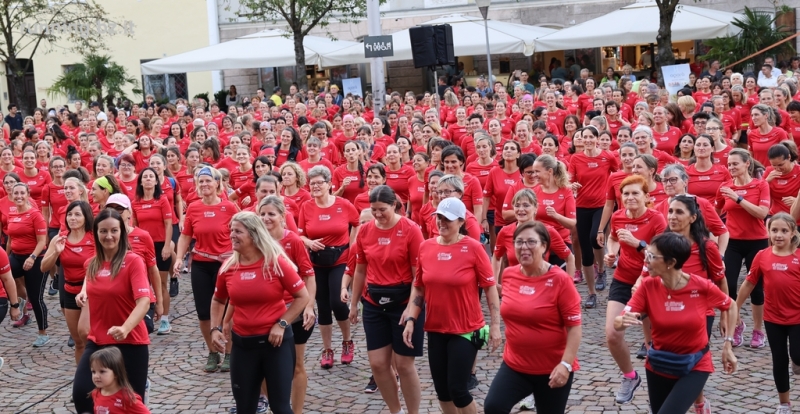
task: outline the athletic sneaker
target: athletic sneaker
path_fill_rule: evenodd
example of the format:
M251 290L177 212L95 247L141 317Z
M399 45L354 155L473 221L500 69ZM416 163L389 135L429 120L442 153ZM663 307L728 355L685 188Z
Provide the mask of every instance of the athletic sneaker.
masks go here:
M377 383L375 382L374 377L375 376L371 376L367 385L364 390L364 392L370 394L375 393L378 389Z
M468 390L472 390L478 387L479 382L475 373L472 373L468 382Z
M574 284L581 284L585 282L585 280L582 271L578 269L579 270L576 270L574 274L573 279Z
M43 335L39 334L33 344L33 347L42 347L48 343L49 343L50 339L48 335Z
M230 370L230 354L226 353L220 366L220 372L229 372Z
M68 347L73 348L74 348L75 344L75 343L74 339L70 336L67 343Z
M262 414L267 412L269 405L269 403L266 396L262 395L259 397L256 414L257 413Z
M32 303L29 301L28 301L25 307L26 310L31 311L33 310Z
M215 352L209 352L206 363L204 367L204 372L215 372L218 370L220 362L220 357L219 353Z
M146 382L145 391L143 401L143 402L146 406L149 402L150 386L151 384L149 379L147 379Z
M519 410L535 410L535 403L533 395L529 395L523 399L519 406Z
M740 321L740 322L735 328L733 335L733 339L732 346L734 347L738 347L742 345L744 341L743 337L743 333L746 327L746 326L743 321Z
M597 305L597 295L595 294L590 294L584 304L584 308L588 309L592 309L596 307Z
M752 335L750 346L752 348L761 348L765 346L766 345L765 340L765 335L762 331L754 329Z
M792 412L791 404L779 404L779 405L775 413L776 414L792 414L793 410Z
M636 357L638 359L645 359L645 358L647 355L647 347L645 343L643 343L638 351L637 350Z
M53 276L51 284L48 290L48 295L53 296L59 293L58 289L57 276Z
M329 369L333 367L334 363L334 353L332 349L325 349L323 351L320 364L323 369Z
M623 376L619 390L616 394L616 402L619 404L624 404L630 402L634 397L635 391L642 385L642 380L638 373L634 373L636 374L635 378L631 379Z
M15 321L12 325L13 327L18 328L28 325L31 321L31 318L29 314L24 314L19 320Z
M340 359L342 364L351 364L353 360L354 347L354 343L351 339L350 341L342 341L342 350Z
M710 402L706 399L704 399L703 403L699 404L695 404L693 405L694 411L695 414L711 414L711 406Z
M170 323L166 320L165 319L161 319L159 327L157 331L157 335L166 335L170 333L171 333L171 327Z
M606 275L604 271L603 272L599 271L597 266L595 265L594 264L594 268L596 276L596 286L595 286L597 291L601 291L605 290L606 286Z
M169 294L172 298L176 297L179 293L179 281L177 277L175 278L171 278L169 290Z
M182 268L182 273L186 274L189 273L189 268L186 266L184 266L183 270Z

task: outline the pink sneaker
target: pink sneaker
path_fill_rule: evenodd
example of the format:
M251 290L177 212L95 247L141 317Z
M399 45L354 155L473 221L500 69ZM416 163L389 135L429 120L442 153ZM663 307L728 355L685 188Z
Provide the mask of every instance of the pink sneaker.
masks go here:
M354 344L352 340L348 341L343 341L342 345L341 362L343 364L351 364L353 360L354 348Z
M743 339L743 333L746 327L746 326L742 320L736 327L733 334L733 339L732 346L734 347L738 347L742 345L744 340Z
M20 319L14 322L13 322L12 326L15 328L19 328L27 325L31 323L31 318L29 314L24 314Z
M573 279L574 284L581 284L585 282L584 277L581 270L576 270L574 274Z
M325 349L322 354L321 360L320 364L323 369L329 369L333 367L334 363L334 353L332 349Z
M704 402L698 405L699 404L695 404L693 405L694 413L697 414L711 414L711 406L708 400L704 398Z
M750 346L752 348L760 348L765 347L765 335L762 331L754 329L752 335Z

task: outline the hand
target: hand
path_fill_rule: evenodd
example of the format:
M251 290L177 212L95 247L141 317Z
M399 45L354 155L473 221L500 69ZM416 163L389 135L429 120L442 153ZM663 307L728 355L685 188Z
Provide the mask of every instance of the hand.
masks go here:
M348 289L347 288L343 288L341 289L340 298L343 303L349 303L350 301L350 294Z
M483 233L488 234L489 232L489 225L488 220L484 219L481 222L481 226Z
M160 319L161 315L163 315L163 305L161 302L157 302L155 308L155 312L153 318L153 322L158 322Z
M631 290L631 294L633 295L637 289L641 286L642 280L643 279L639 278L632 287Z
M631 326L635 326L642 325L640 318L642 314L635 312L626 312L621 316L622 320L622 326L626 329Z
M617 238L620 242L624 243L632 247L638 247L640 240L634 237L630 231L626 229L619 229L616 234Z
M605 234L603 233L597 233L596 241L597 243L600 247L604 247L605 245Z
M247 206L251 203L251 199L250 196L246 196L241 202L242 206Z
M502 342L502 336L500 330L499 324L495 325L494 324L490 326L489 344L490 346L490 352L496 351L500 346Z
M405 345L412 349L413 349L412 339L414 331L414 323L406 323L405 326L403 333L403 341Z
M546 207L546 214L550 217L556 217L558 214L556 210L551 206L547 206L549 207Z
M358 313L358 308L357 304L355 305L350 307L349 317L349 321L353 324L357 324L359 320Z
M792 206L797 198L796 197L786 196L788 197L783 197L782 200L783 203L788 206Z
M321 242L322 238L319 239L309 240L306 245L310 250L315 251L323 250L326 246Z
M604 256L604 263L605 267L612 267L618 256L614 253L609 253Z
M21 313L19 308L11 308L10 311L10 316L12 321L16 321L20 319Z
M303 313L303 328L306 330L310 330L314 325L316 321L316 315L313 306L310 306L305 309Z
M723 369L726 374L733 374L736 370L738 365L738 361L733 351L732 347L728 344L723 348L722 355L722 359Z
M35 262L34 258L28 257L25 261L23 265L23 270L27 271L31 269L33 266Z
M552 388L558 388L562 387L566 385L569 378L569 372L563 364L559 363L553 370L550 375L550 380L548 385Z
M182 270L183 261L182 258L179 257L173 265L173 274L180 274Z
M571 184L571 190L574 192L578 191L578 190L583 186L579 183L576 182Z
M88 302L88 297L86 292L85 291L81 291L77 296L76 294L76 304L80 307L85 307Z
M108 330L107 334L115 340L118 341L122 341L126 339L129 332L123 327L121 326L113 326Z
M64 250L67 237L60 234L58 234L52 239L51 240L51 245L55 246L56 252L60 255Z
M772 170L768 176L764 178L767 182L769 182L776 178L781 176L782 174L776 170Z
M285 329L280 327L276 322L272 327L269 334L269 342L275 347L280 347L282 343L284 337ZM286 329L292 329L287 327Z
M171 243L166 243L162 249L161 256L163 261L164 260L165 261L169 259L172 253Z
M224 353L226 348L227 340L223 333L215 330L211 332L212 343L218 352Z
M738 194L736 194L733 190L728 187L720 187L719 191L722 195L731 199L735 201L738 200Z
M349 186L349 184L353 181L352 178L353 177L345 177L342 182L341 187L345 187Z

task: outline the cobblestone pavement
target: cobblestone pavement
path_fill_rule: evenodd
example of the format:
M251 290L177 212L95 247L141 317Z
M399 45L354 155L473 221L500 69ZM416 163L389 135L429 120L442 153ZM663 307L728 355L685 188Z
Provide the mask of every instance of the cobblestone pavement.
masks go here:
M181 275L181 293L174 301L171 313L172 333L166 336L153 336L150 351L150 378L152 385L149 406L153 413L225 413L233 404L228 375L224 373L205 374L202 370L207 352L197 327L188 275ZM65 321L55 308L58 303L55 296L46 298L50 316L50 344L42 348L31 347L36 335L35 323L20 329L12 328L7 317L0 329L0 353L6 360L0 376L0 413L74 413L70 399L74 362L71 349L66 345L68 336ZM603 330L605 314L606 292L601 292L598 309L584 312L583 340L579 352L580 365L569 401L567 413L648 413L647 385L640 389L632 403L620 406L613 401L620 375L606 347ZM338 365L327 371L320 368L318 362L322 342L317 330L311 338L306 355L306 365L309 372L309 384L305 413L389 413L378 394L364 394L362 390L370 375L362 326L354 327L355 360L351 366ZM769 348L754 350L744 347L735 350L740 364L737 374L730 376L714 373L706 386L706 392L714 407L714 413L773 413L777 404L777 396L772 378ZM501 360L501 355L480 351L477 373L481 385L473 392L480 407ZM429 372L426 355L417 362L422 384L421 413L440 413ZM633 329L626 334L633 355L643 340L641 332ZM718 368L721 339L716 337L712 339L712 351ZM644 373L643 363L631 356L640 375ZM747 312L748 330L744 339L749 343L750 316ZM586 297L586 285L579 285L579 291ZM337 327L334 331L334 343L340 340Z

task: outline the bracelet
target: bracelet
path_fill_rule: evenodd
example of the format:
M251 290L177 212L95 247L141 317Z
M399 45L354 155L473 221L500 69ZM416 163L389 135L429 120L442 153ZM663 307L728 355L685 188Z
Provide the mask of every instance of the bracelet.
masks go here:
M732 345L734 341L733 337L727 337L725 338L724 338L723 342L731 342Z
M604 231L598 231L597 234L604 234Z

